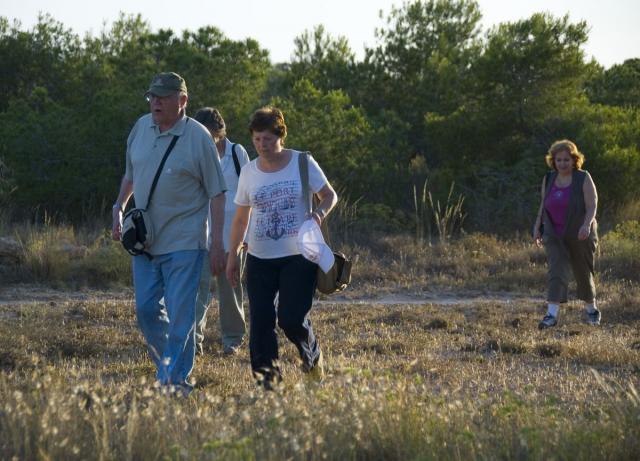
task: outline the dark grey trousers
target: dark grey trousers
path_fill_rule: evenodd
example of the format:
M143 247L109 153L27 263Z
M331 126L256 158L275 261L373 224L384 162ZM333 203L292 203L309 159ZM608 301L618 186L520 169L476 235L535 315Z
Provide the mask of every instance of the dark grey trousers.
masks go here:
M548 286L547 301L552 302L566 303L568 298L568 287L572 271L575 278L577 287L577 297L586 302L591 302L595 299L596 293L594 281L594 270L595 254L597 247L597 239L591 236L586 240L581 241L576 238L564 238L553 235L544 238L544 243L548 266L547 282Z

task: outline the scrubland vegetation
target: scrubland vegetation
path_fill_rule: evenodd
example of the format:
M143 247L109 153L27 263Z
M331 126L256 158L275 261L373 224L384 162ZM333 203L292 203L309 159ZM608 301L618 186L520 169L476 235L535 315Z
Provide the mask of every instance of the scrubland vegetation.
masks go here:
M127 135L137 118L149 110L143 95L155 73L172 70L185 77L189 92L188 115L205 105L219 107L226 121L229 138L246 146L251 157L256 156L246 127L252 111L267 103L283 108L288 125L287 148L310 150L342 197L357 202L360 214L376 221L384 231L399 232L414 227L415 202L410 193L428 183L432 204L463 197L466 229L507 235L532 225L539 200L540 182L547 168L543 160L547 149L556 139L571 138L586 156L585 168L592 174L601 199L600 216L610 221L623 210L633 214L624 219L639 219L637 179L640 175L640 59L633 58L607 69L586 56L584 47L589 38L589 24L574 17L557 17L543 12L483 30L481 6L473 0L421 0L396 3L383 12L374 42L358 58L344 37L331 35L320 25L296 37L291 62L275 63L255 39L232 40L214 25L186 31L156 30L142 16L122 16L99 33L81 37L46 13L32 29L0 16L0 58L4 71L0 84L0 152L0 209L14 220L38 221L45 213L57 221L81 225L98 215L108 216L123 173Z

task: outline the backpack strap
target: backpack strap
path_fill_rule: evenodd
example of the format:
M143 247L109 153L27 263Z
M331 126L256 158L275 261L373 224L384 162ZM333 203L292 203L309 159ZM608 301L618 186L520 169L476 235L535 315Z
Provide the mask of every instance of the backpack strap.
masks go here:
M237 176L241 175L240 174L241 166L240 168L239 160L237 155L236 150L237 143L233 143L232 146L232 156Z

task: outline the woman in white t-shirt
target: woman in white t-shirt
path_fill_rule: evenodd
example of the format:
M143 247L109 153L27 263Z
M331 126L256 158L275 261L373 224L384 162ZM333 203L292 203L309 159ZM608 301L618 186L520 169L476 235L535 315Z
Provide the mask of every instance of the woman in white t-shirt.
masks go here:
M276 321L289 339L296 345L302 360L302 370L314 379L321 380L324 374L322 352L313 331L309 315L316 285L317 265L301 256L296 243L299 228L305 219L314 219L320 224L337 202L337 195L315 160L309 156L309 189L321 199L312 216L308 216L303 198L298 163L299 152L284 147L287 130L282 112L278 108L264 107L253 114L249 127L258 157L242 169L235 199L237 207L231 228L229 254L226 271L228 279L234 286L239 283L239 264L235 254L240 250L245 234L248 245L248 253L245 272L250 314L250 351L252 371L259 383L269 389L282 378L278 364L278 351ZM277 305L273 305L277 294Z

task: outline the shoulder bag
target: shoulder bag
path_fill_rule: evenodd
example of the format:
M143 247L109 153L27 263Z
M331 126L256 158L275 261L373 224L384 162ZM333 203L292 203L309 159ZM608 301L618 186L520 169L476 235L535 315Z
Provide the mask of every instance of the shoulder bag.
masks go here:
M326 273L319 268L317 272L317 290L324 294L330 294L344 290L351 282L352 260L345 255L344 253L333 251L335 262L331 269ZM310 193L308 167L308 158L309 152L301 152L299 155L299 169L302 187L303 200L305 204L307 212L311 215L312 207L312 197ZM325 242L329 244L328 228L324 219L321 226Z

